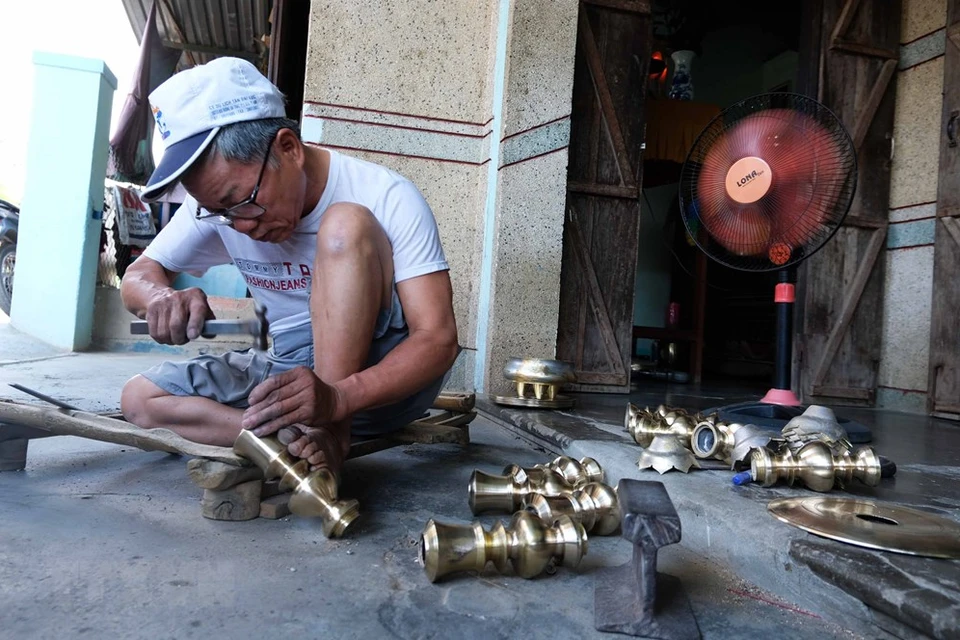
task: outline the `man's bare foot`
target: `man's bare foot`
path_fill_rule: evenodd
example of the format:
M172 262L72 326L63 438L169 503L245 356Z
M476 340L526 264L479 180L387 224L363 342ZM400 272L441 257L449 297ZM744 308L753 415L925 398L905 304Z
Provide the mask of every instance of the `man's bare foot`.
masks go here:
M323 428L313 428L298 424L280 429L277 433L278 440L286 446L291 455L307 460L311 466L311 470L321 467L326 467L334 473L339 473L344 457L340 443L330 430Z

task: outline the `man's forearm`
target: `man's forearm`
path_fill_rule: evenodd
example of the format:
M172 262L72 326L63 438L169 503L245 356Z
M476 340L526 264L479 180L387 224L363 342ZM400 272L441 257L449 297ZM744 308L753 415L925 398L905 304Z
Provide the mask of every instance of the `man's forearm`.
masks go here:
M439 336L426 331L413 333L385 356L381 362L374 366L354 374L333 385L337 395L336 420L341 420L360 411L398 402L421 390L448 371L456 358L458 351L456 337Z
M134 269L136 262L125 275L121 284L121 299L126 309L140 318L144 318L149 304L158 297L169 293L172 283L171 279L162 268Z

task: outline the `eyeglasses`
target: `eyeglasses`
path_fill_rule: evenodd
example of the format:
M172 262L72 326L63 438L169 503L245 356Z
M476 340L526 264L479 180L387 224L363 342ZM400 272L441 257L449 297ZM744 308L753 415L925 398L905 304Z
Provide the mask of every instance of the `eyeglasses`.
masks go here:
M266 208L256 202L265 170L269 160L274 137L268 144L265 156L254 188L250 196L239 203L223 209L209 209L202 207L198 204L195 216L197 220L204 220L211 223L221 225L232 225L235 219L248 220L258 218L266 212Z

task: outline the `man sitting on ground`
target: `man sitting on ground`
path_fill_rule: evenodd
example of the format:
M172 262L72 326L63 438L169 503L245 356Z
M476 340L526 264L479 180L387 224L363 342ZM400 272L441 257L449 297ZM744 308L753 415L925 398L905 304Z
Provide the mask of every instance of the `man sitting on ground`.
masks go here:
M166 427L193 441L229 447L243 427L262 437L275 432L293 455L339 472L352 435L372 435L394 430L421 416L435 400L459 351L449 275L434 216L414 184L384 167L301 142L296 123L286 119L282 94L247 61L223 57L175 75L149 96L166 151L143 194L144 201L155 201L180 183L189 195L170 222L126 272L121 287L122 301L131 312L148 321L151 336L160 343L180 345L197 338L213 314L201 289L174 290L171 283L179 272L199 274L213 266L232 263L240 270L253 297L266 308L272 341L272 350L203 355L185 362L165 362L131 379L123 388L121 406L127 420L144 428Z

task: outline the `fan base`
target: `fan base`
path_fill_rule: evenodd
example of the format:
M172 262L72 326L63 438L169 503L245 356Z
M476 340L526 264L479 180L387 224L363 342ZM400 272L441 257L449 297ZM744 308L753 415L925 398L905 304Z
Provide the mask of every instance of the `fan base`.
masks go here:
M776 405L797 407L802 405L799 398L790 390L771 388L767 393L759 402Z
M725 406L706 409L702 413L706 415L717 413L722 421L744 424L752 424L773 431L778 435L784 426L793 418L803 413L807 407L802 405L797 407L773 404L756 401L750 401ZM847 431L849 441L853 444L866 444L872 442L872 434L869 428L865 425L837 414L838 423Z

